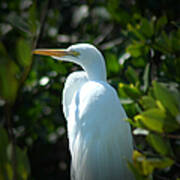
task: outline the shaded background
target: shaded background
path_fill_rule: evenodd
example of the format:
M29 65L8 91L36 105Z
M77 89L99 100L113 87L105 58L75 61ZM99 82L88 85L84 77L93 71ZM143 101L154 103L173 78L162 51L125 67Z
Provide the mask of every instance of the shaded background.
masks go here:
M179 22L180 0L148 0L144 1L136 0L90 0L86 1L50 0L39 1L25 0L1 0L0 7L0 122L0 180L20 179L44 180L69 179L70 173L70 159L66 129L66 122L62 113L61 96L64 83L68 74L81 68L71 63L57 62L48 57L33 56L31 52L36 48L65 48L74 43L85 42L91 43L97 46L105 56L107 68L108 82L117 89L120 98L129 118L134 136L136 149L133 155L134 162L129 165L135 175L136 179L178 179L180 164L180 116L179 112L180 104L179 97L180 69L180 35Z

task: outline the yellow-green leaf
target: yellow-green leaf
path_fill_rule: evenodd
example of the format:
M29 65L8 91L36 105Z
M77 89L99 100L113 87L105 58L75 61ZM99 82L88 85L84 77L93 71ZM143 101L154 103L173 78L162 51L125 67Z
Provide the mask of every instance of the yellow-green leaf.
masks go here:
M3 99L7 101L12 105L16 97L18 86L18 82L16 77L19 71L18 67L13 60L9 57L7 52L6 49L2 43L0 43L0 79L0 95Z
M155 80L153 83L154 89L154 93L156 97L163 105L173 116L175 116L179 113L178 104L178 99L176 99L172 92L167 88L161 84L156 82Z
M139 82L138 75L137 73L132 67L128 66L128 68L126 72L125 73L126 76L129 81L135 85Z
M17 56L19 63L23 66L29 66L27 65L31 64L32 58L32 54L30 45L26 40L22 39L20 39L17 43Z
M143 154L135 150L134 149L133 156L133 164L137 171L142 175L148 176L149 175L153 173L154 169L158 168L159 169L163 169L171 166L175 163L174 162L172 159L168 158L164 157L166 158L148 158Z
M135 116L134 118L137 122L138 120L142 121L145 126L151 130L162 133L163 131L164 121L166 117L166 113L161 110L157 108L152 108L154 109L150 109L141 113L141 114Z
M157 21L156 27L156 31L160 31L167 23L167 17L165 16L160 17Z
M140 100L140 104L142 105L144 109L148 109L155 108L157 107L156 102L151 96L143 96Z
M151 133L151 134L148 135L147 138L148 141L155 150L159 153L166 156L167 155L172 156L173 154L169 141L161 136L160 135Z
M134 99L139 99L141 97L141 93L137 87L132 84L129 85L121 83L119 85L119 89L121 89L124 93L125 95L126 93L126 96L131 98Z
M143 18L141 24L142 22L140 30L146 37L151 37L153 35L154 31L154 29L153 22L148 21L147 19Z

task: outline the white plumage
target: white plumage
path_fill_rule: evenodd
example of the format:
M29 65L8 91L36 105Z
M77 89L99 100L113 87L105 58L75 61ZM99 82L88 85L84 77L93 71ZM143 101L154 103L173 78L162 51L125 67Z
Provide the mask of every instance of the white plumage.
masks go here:
M55 59L73 62L80 65L84 71L76 72L70 74L66 81L64 90L63 91L63 110L67 121L69 144L72 159L71 170L71 179L76 180L132 180L133 178L132 174L127 166L127 161L131 161L133 148L132 137L130 127L128 123L123 120L127 117L121 104L115 89L108 84L106 80L106 72L104 59L102 55L94 46L87 44L78 44L69 47L65 52L72 52L57 56L52 55Z

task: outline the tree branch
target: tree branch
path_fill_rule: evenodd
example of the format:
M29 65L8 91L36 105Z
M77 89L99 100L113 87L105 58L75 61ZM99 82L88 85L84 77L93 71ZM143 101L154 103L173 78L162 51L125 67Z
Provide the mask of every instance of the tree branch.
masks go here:
M5 112L7 127L9 137L12 144L12 149L11 154L12 160L11 158L12 162L13 176L13 180L18 180L17 169L17 163L16 148L16 140L13 130L12 120L12 116L11 107L9 103L6 103L5 108Z

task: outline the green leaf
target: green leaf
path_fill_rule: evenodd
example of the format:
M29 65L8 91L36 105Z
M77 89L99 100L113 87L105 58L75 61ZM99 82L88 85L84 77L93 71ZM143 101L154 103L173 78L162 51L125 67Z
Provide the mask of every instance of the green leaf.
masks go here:
M27 180L30 173L30 166L28 158L25 150L21 150L18 146L16 146L16 150L17 166L17 173L19 178L17 179ZM8 157L10 162L12 163L13 160L12 155L12 144L9 144L7 151Z
M17 43L17 56L19 63L23 66L29 66L31 63L32 59L32 55L31 48L29 43L23 39L20 39Z
M1 125L0 127L0 179L5 180L9 180L11 176L12 172L11 174L12 170L11 167L8 162L7 154L6 151L7 153L8 141L8 137L7 133L3 127Z
M6 149L8 145L8 136L4 128L0 126L0 164L3 163L5 163L7 159L6 154Z
M162 31L162 44L164 48L170 52L171 52L172 45L171 44L171 40L168 35L165 31Z
M172 159L168 158L164 157L166 158L147 158L146 156L139 152L135 150L134 149L133 156L133 162L134 166L138 171L141 174L147 176L152 174L154 170L154 169L158 168L159 169L163 169L171 166L175 163L174 162Z
M141 113L141 114L135 116L134 119L137 121L142 121L145 126L151 130L162 133L163 132L164 132L163 126L164 128L164 123L166 116L165 112L164 112L161 110L157 108L152 108L154 109L150 109Z
M139 81L139 80L138 76L136 72L132 67L128 66L128 68L126 72L125 73L125 74L127 78L130 82L131 84L132 82L135 86Z
M145 68L144 75L143 74L144 87L143 88L144 92L146 92L149 86L150 76L150 64L148 63Z
M160 135L151 133L151 135L150 133L147 137L147 139L149 143L156 151L162 155L166 156L170 155L168 156L173 156L173 152L170 145L169 141L161 136Z
M37 31L37 15L36 11L37 13L36 4L34 0L33 3L30 8L29 11L29 24L30 30L33 35L36 35Z
M129 168L133 173L136 180L146 180L146 178L139 173L139 172L133 164L134 163L128 162L128 166Z
M143 96L140 100L140 104L142 105L144 109L149 109L156 108L157 107L156 102L151 96Z
M132 57L136 58L140 57L138 58L142 58L142 56L147 55L148 51L149 53L149 48L145 43L141 42L134 41L132 45L131 43L126 49L126 52L131 54Z
M113 54L109 53L107 54L106 55L106 59L108 60L106 60L108 72L111 73L118 73L120 69L120 64L119 64L117 56Z
M149 22L147 19L143 18L141 22L142 23L140 29L141 32L147 37L152 37L152 36L154 33L153 22Z
M18 67L14 62L14 61L10 59L3 44L1 42L0 45L0 55L1 59L0 64L0 94L1 98L2 98L7 101L12 105L16 97L18 86L18 82L16 78L16 76L19 71Z
M160 17L157 21L156 28L157 33L158 32L162 29L165 28L163 27L167 24L167 20L168 21L166 16L164 16Z
M173 165L174 164L174 160L173 160L169 158L165 158L167 157L161 159L157 158L149 158L148 160L149 164L155 168L162 169L167 168Z
M141 153L135 150L134 150L133 154L133 158L134 166L137 170L139 174L140 174L147 177L148 176L153 172L154 168L151 166L149 164L145 156Z
M156 97L169 112L175 117L178 115L179 111L179 107L178 103L179 99L176 99L172 92L166 88L166 87L161 84L156 82L155 80L153 83L154 91L154 93Z
M141 96L141 93L137 87L136 87L132 84L129 85L121 83L119 85L119 93L122 89L124 95L125 93L126 95L126 96L136 100L137 98L138 100Z
M137 58L133 58L132 61L133 66L139 68L143 68L144 69L146 65L146 58L142 56L141 56Z
M7 173L7 180L12 180L13 178L13 171L12 164L8 162L7 163L3 165L5 166Z
M18 166L17 167L19 176L24 180L27 180L30 173L30 166L28 158L26 154L26 151L21 150L19 147L16 147L16 151L17 155Z
M162 133L165 132L172 132L180 128L179 127L179 126L175 118L174 120L170 115L169 117L163 109L163 108L153 108L145 111L140 114L135 116L134 119L138 122L142 122L147 128L156 132Z
M30 34L29 27L29 26L25 20L21 17L14 13L10 13L10 14L11 15L7 16L7 20L11 25L20 30L28 34Z
M0 125L0 148L1 150L7 146L8 144L8 137L7 133L4 128Z
M135 44L130 44L126 49L127 52L131 54L131 56L135 57L136 58L141 56L142 54L142 50L141 52L142 46L143 45L139 43L137 44L133 45Z
M141 32L139 31L140 27L140 25L138 25L135 27L134 27L130 24L127 25L128 30L134 34L139 40L144 41L145 39L145 38Z

